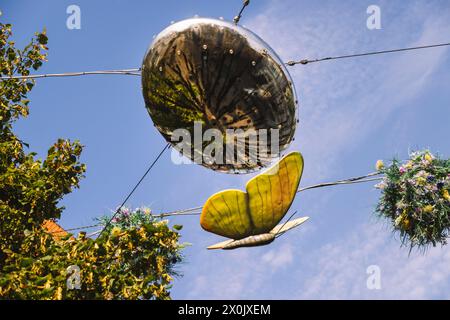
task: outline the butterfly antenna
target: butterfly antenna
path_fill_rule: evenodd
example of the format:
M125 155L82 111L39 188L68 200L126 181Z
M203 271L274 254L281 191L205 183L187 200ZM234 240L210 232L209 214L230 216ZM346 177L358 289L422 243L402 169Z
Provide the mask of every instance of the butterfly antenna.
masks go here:
M292 218L297 212L296 210L285 222L281 227L279 230L282 230L284 227ZM276 233L278 234L274 237L277 238L283 234L285 233L283 232L281 233Z

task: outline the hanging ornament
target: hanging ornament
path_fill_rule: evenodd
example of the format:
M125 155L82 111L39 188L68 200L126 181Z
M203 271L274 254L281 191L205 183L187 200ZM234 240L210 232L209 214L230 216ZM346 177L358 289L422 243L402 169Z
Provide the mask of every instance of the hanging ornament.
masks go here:
M287 213L296 195L303 170L303 156L298 152L292 152L284 157L271 168L249 180L246 186L246 192L239 190L225 190L212 195L206 202L201 213L200 222L202 229L231 239L209 247L207 249L233 249L241 247L259 246L271 243L275 238L306 221L308 217L299 218L283 224L277 225Z
M176 149L195 162L213 170L235 173L247 173L268 166L274 158L287 148L293 139L297 121L297 104L295 90L290 77L284 65L277 55L263 40L247 29L222 20L194 18L172 24L156 37L145 55L142 66L142 87L146 106L155 126L167 141ZM217 147L210 154L216 161L205 161L204 151L212 142ZM208 129L215 129L214 138L205 138ZM184 137L182 145L180 135Z

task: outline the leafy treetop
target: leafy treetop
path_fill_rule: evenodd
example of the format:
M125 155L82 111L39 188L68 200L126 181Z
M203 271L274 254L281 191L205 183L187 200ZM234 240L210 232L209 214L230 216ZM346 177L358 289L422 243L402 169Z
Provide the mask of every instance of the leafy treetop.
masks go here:
M36 153L28 153L23 149L29 147L13 133L13 124L18 119L29 114L28 94L35 84L31 79L9 79L0 81L0 292L0 298L31 299L168 299L171 279L174 274L173 266L181 260L180 251L182 247L178 242L180 234L168 227L167 223L149 217L121 227L108 228L101 238L93 239L87 238L83 232L76 238L69 236L62 238L48 233L42 226L45 221L59 219L64 208L58 204L62 197L77 188L86 168L80 161L82 146L79 142L59 139L48 149L47 157L43 160L35 159ZM47 37L45 31L36 34L24 49L17 49L14 42L10 40L12 33L12 25L0 23L0 76L29 75L31 69L38 70L47 57ZM69 277L66 270L73 265L80 267L81 288L77 290L71 290L66 283Z

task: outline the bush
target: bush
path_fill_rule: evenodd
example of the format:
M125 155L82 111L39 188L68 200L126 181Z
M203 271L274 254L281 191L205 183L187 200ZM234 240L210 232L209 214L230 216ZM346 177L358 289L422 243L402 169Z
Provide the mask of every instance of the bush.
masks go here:
M380 216L385 217L392 223L394 232L399 232L403 243L414 247L425 248L431 245L435 246L439 243L445 246L449 234L450 226L450 160L440 159L427 150L412 153L409 160L403 163L395 159L389 167L378 166L381 172L385 174L383 181L377 186L382 192L376 211Z
M79 142L60 139L49 149L45 160L35 160L36 153L26 153L24 148L28 146L13 133L13 122L19 118L27 116L29 111L27 95L34 85L34 81L27 79L0 80L0 294L0 298L7 299L170 299L169 291L175 264L181 261L180 251L182 247L178 242L180 234L167 226L167 222L157 220L150 216L142 217L126 225L114 224L106 229L98 239L87 238L83 232L76 237L50 234L42 226L59 218L64 209L59 203L63 196L77 189L87 167L79 161L83 147ZM11 25L0 23L0 76L29 75L31 69L37 70L46 59L47 39L45 32L38 33L22 51L14 47L14 42L9 39L12 34ZM73 278L66 270L72 266L79 268L80 288L73 290L66 283Z

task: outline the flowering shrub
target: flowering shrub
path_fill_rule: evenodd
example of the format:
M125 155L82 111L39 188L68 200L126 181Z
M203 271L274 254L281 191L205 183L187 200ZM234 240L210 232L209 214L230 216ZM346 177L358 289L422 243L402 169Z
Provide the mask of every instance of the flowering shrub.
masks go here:
M409 160L403 163L397 160L393 160L391 165L386 167L379 161L376 166L378 171L385 174L383 181L376 186L382 193L376 210L379 215L385 217L391 221L395 232L399 232L403 243L422 248L440 243L445 246L449 234L450 226L450 160L441 159L427 150L412 153Z
M179 234L168 227L166 221L153 221L148 223L144 222L138 227L120 228L115 226L96 239L87 238L84 233L80 233L76 239L69 235L62 239L56 239L39 227L24 231L26 236L18 250L3 250L6 254L0 273L0 298L17 299L153 299L170 299L171 278L177 273L173 270L174 265L181 261L180 250L183 246L178 243ZM67 271L68 266L76 266L80 271L79 275L80 283L79 288L71 288L67 282L70 275Z
M125 207L121 207L117 213L112 219L109 224L111 217L105 216L95 219L105 226L107 231L112 231L117 232L117 230L127 229L132 228L140 228L143 224L154 223L158 223L167 224L168 220L161 220L153 216L150 208L145 207L137 208L134 211L129 208ZM181 226L177 225L173 225L175 230L181 230Z

